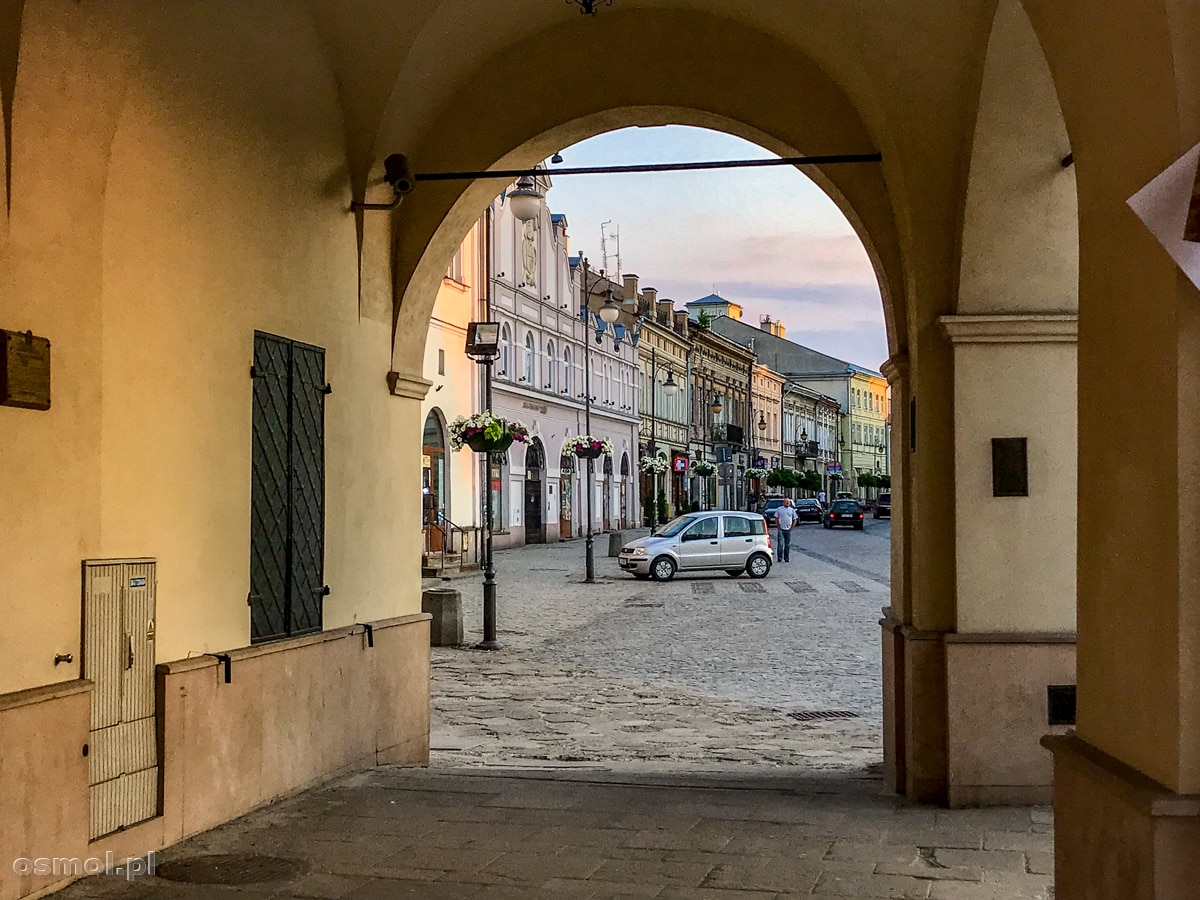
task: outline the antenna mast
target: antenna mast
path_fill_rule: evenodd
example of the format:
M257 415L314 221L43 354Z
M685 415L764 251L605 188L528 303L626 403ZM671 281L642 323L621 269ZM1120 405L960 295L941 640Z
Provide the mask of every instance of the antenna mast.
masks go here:
M603 269L607 274L609 271L609 257L607 247L607 240L606 227L612 224L611 219L601 223L601 251L603 263Z

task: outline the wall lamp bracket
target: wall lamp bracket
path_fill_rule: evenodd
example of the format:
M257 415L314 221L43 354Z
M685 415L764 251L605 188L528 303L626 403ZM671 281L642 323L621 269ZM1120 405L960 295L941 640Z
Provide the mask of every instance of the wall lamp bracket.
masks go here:
M363 623L364 634L367 636L367 646L370 648L374 648L373 625L370 623Z
M232 659L230 654L219 654L212 654L224 666L224 675L223 680L225 684L231 684L231 671Z
M415 185L415 179L411 171L407 158L402 154L392 154L384 159L384 179L392 188L394 195L393 200L389 203L368 203L352 199L351 208L354 212L369 210L394 210L400 205L404 196L411 192Z

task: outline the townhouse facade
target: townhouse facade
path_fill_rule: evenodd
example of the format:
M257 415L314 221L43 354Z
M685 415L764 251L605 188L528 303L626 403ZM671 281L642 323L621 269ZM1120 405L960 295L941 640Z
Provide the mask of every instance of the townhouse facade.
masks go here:
M613 341L611 331L596 342L596 318L592 310L584 314L584 287L578 258L570 259L566 216L552 213L544 201L537 219L524 222L515 216L505 193L491 204L491 317L500 324L500 356L494 367L492 408L496 415L523 422L530 430L529 441L490 458L487 481L493 496L495 545L500 547L567 539L585 534L589 505L593 531L623 528L636 519L638 488L635 470L638 441L637 353L630 341ZM614 454L597 460L589 488L583 466L565 446L574 437L588 432L588 393L591 397L590 433L613 442ZM551 178L547 174L536 180L543 197L552 187Z
M738 319L723 315L712 318L710 329L736 342L753 342L758 360L784 377L789 385L829 398L838 404L840 411L837 433L837 453L826 459L824 477L829 492L848 491L856 496L865 496L858 483L860 474L890 474L890 413L888 383L881 374L787 340L779 323L766 320L757 328ZM819 433L818 406L814 405L812 420ZM798 408L793 406L793 415L799 415ZM818 454L819 448L807 448Z
M641 292L638 308L641 319L640 339L638 343L640 426L639 439L639 456L660 458L667 466L666 472L661 474L643 472L640 477L642 497L654 497L656 521L658 496L664 495L668 518L690 507L688 462L690 449L689 434L689 375L693 345L688 335L688 319L686 310L675 310L673 300L658 298L656 289L648 287Z

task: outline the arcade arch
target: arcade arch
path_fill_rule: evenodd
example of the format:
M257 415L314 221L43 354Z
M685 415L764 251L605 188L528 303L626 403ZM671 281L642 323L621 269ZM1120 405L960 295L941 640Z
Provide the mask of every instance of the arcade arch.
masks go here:
M78 646L78 556L125 556L153 543L164 558L159 650L164 659L235 645L245 631L234 578L213 585L213 558L239 572L244 551L245 334L261 323L331 348L329 521L330 623L376 620L420 608L402 573L416 567L417 545L392 536L417 531L418 504L396 508L417 477L376 463L418 448L421 342L437 280L491 187L423 184L394 216L346 216L347 193L375 192L373 161L402 150L420 171L529 163L587 135L621 125L678 122L728 129L779 152L883 152L878 168L817 172L850 215L877 265L887 306L899 479L892 632L893 749L911 761L904 784L912 797L943 797L947 772L946 636L957 632L965 589L954 544L941 530L964 508L947 484L966 436L957 432L957 349L940 317L966 314L963 299L1004 287L1015 260L982 281L985 241L970 233L972 179L987 167L966 148L996 139L978 108L988 80L985 49L1015 5L983 0L913 4L808 4L796 12L765 2L625 0L586 21L563 3L416 2L406 18L371 0L352 18L333 0L301 4L138 7L9 3L0 57L7 209L1 229L4 303L26 327L55 332L55 411L0 430L8 502L24 515L6 518L4 541L34 551L5 570L12 597L45 596L55 602L6 606L13 632L28 636L0 684L14 693L61 681L54 654ZM1200 792L1196 511L1200 508L1200 413L1186 402L1200 369L1200 296L1128 208L1127 200L1200 138L1200 26L1187 0L1094 4L1023 0L1065 118L1078 186L1079 483L1108 486L1078 496L1079 727L1073 743L1058 743L1058 848L1061 879L1096 896L1149 897L1186 866L1170 852L1195 840L1194 816L1161 817L1121 799ZM123 432L122 403L158 392L135 439ZM228 757L231 792L253 802L266 789L235 777L237 756ZM1151 835L1113 863L1093 857L1134 833ZM160 484L149 505L130 501L145 472ZM353 735L354 721L296 732ZM364 539L353 530L364 521L393 529ZM373 401L391 364L389 407ZM36 819L55 821L54 806L29 803ZM20 791L63 783L31 774ZM72 159L70 187L63 189L62 160ZM605 47L603 73L587 45Z

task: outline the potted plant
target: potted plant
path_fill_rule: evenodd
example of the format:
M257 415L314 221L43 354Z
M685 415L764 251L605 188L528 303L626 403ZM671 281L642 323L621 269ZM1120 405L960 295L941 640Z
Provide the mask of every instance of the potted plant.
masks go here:
M596 459L603 455L609 456L613 455L614 449L611 441L588 435L580 435L565 441L564 448L574 453L577 457L584 458Z
M524 424L496 417L489 411L482 411L469 417L459 416L451 422L448 429L451 448L456 451L460 450L465 446L478 453L500 453L505 451L515 442L525 443L528 437L528 430Z
M755 480L767 478L770 473L769 469L757 467L750 467L745 470L745 475L748 479Z
M709 477L715 474L716 468L712 463L700 460L691 460L689 464L689 469L692 474L699 477Z
M641 471L646 474L662 474L668 471L669 465L667 461L661 457L651 456L644 456L640 458L639 466Z

